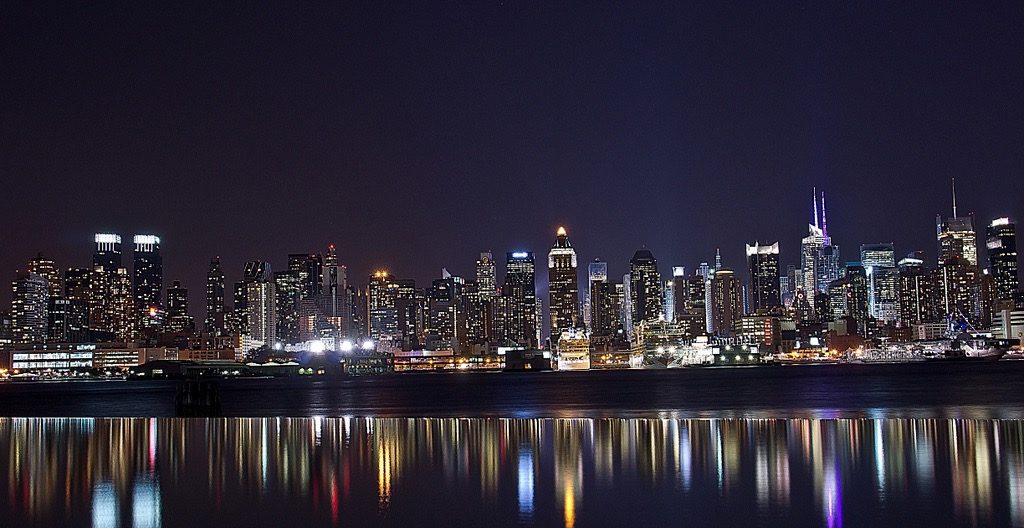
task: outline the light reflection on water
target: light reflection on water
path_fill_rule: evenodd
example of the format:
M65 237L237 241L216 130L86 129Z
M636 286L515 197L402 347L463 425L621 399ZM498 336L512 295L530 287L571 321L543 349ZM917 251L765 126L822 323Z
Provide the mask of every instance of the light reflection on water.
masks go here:
M1024 421L913 419L792 420L696 419L480 419L314 418L146 419L0 419L0 471L6 485L0 505L0 518L12 526L65 524L134 527L311 524L322 525L382 524L595 525L709 523L849 526L894 523L906 518L946 525L1024 525Z

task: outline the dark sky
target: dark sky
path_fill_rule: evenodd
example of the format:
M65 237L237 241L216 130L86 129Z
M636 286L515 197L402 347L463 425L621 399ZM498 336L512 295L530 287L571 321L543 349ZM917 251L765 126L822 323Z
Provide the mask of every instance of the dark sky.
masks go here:
M3 191L0 267L8 278L39 250L63 267L88 265L95 231L152 232L163 238L166 282L181 278L193 291L193 312L200 312L208 257L222 255L230 281L238 280L245 259L266 259L280 270L288 252L320 251L332 241L358 283L377 265L423 282L439 275L441 267L468 275L479 250L531 249L543 260L558 225L565 224L583 263L599 255L620 275L636 247L649 246L663 269L710 260L720 245L726 265L743 268L743 242L780 240L783 263L794 263L811 214L811 186L828 192L830 234L852 261L861 242L895 241L898 254L921 248L934 255L934 216L949 211L949 177L957 177L961 210L977 212L979 225L1004 214L1024 220L1024 2L977 5L971 2L811 2L786 6L615 2L334 3L311 8L296 2L214 2L198 6L95 3L53 9L26 2L8 3L0 20L0 169Z

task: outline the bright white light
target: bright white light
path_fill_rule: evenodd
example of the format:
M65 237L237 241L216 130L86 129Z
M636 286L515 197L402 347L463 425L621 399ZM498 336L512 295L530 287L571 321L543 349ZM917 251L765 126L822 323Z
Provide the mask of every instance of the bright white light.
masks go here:
M148 245L160 243L160 238L156 236L152 235L135 235L133 239L135 244L144 244Z
M373 350L374 348L374 344L372 340L366 339L368 340L363 341L361 345L362 350L366 351Z
M340 346L340 350L343 352L350 352L353 350L354 346L352 342L348 340L345 340L341 342Z
M278 351L282 350L283 346L280 342L276 342L274 345L274 350L278 350Z
M528 257L528 253L526 252L516 252L512 253L512 258L526 258Z
M318 354L322 354L324 352L325 348L323 341L319 340L314 341L310 342L309 350L314 353Z
M112 243L121 244L121 236L116 234L106 234L102 233L100 234L96 234L94 241L97 243Z

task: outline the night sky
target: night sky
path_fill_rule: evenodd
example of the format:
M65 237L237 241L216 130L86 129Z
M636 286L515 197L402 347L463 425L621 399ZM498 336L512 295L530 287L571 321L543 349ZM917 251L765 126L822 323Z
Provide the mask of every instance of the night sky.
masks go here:
M614 274L624 273L634 249L646 244L667 276L670 266L712 261L719 245L726 265L743 269L743 242L780 240L783 264L797 263L799 242L811 217L811 186L827 191L830 234L846 260L856 260L860 243L894 241L899 255L918 248L935 255L935 214L950 214L949 178L956 176L960 210L976 212L979 228L998 215L1024 219L1024 2L978 4L970 2L813 2L792 6L614 2L335 3L311 8L295 2L201 5L83 5L48 9L29 2L7 3L0 19L0 166L3 194L0 264L5 284L40 250L63 268L89 265L94 231L122 233L128 249L133 232L154 233L163 239L166 285L178 278L192 289L192 312L202 314L204 276L210 256L221 255L230 281L239 280L244 260L263 259L282 270L289 252L321 251L332 241L356 284L378 266L422 282L438 276L442 267L469 276L479 251L534 250L541 264L559 225L565 225L582 263L601 256ZM0 299L5 307L11 294L5 285Z

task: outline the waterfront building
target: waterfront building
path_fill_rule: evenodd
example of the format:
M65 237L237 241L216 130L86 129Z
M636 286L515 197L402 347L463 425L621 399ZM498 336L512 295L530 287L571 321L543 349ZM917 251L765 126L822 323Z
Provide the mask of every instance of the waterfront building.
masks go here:
M1004 309L993 312L992 321L990 330L995 338L1004 339L1017 339L1024 344L1024 310L1016 310Z
M987 228L987 238L986 243L989 265L993 279L996 299L1003 301L1010 301L1010 304L1017 299L1020 291L1018 272L1018 260L1015 223L1004 217L992 221Z
M745 251L747 260L750 285L750 308L754 312L771 310L781 306L779 260L779 247L778 242L763 246L756 243L752 245L745 245Z
M12 342L17 343L41 343L46 341L49 321L47 311L49 299L49 290L46 278L36 273L26 271L18 273L16 278L12 283L13 294L11 315L12 325Z
M578 315L579 293L577 263L577 255L568 238L564 227L559 227L556 233L556 239L551 248L548 255L548 272L549 312L550 334L556 343L563 329L576 329L579 325Z
M782 327L780 317L767 315L748 315L740 318L735 324L734 335L742 341L748 343L755 343L775 352L780 352L782 337Z

